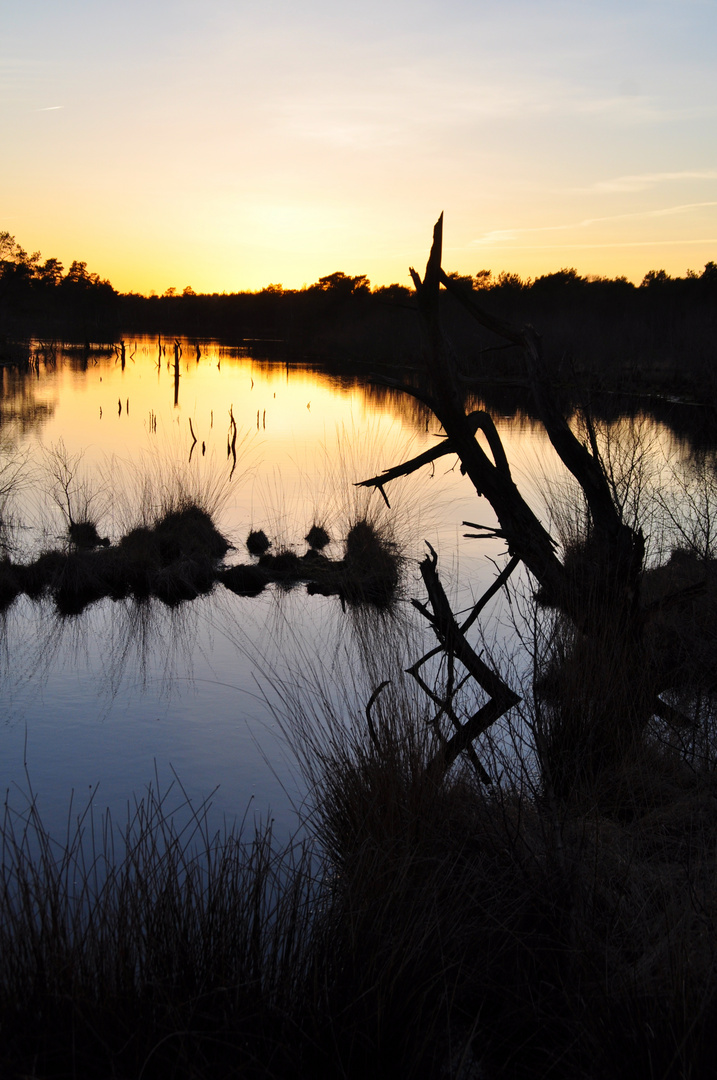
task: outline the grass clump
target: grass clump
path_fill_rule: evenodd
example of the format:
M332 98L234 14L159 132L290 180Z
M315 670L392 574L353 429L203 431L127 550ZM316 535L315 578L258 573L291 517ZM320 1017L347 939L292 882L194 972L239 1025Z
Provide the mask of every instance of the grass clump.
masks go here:
M100 546L105 547L109 546L110 542L109 537L101 537L94 522L90 521L73 522L69 525L68 534L71 543L78 549L92 549Z
M349 602L368 600L380 607L390 603L398 583L401 562L397 547L382 530L366 518L361 518L352 525L346 537L344 561L346 576L344 595Z
M313 526L306 538L310 548L301 556L285 545L270 551L271 543L263 531L252 531L247 538L247 549L259 559L257 564L233 566L220 570L218 578L229 590L244 596L257 595L270 581L283 589L290 589L300 583L305 583L309 594L338 595L343 604L388 609L396 602L402 561L398 548L378 526L363 517L351 527L346 538L343 558L331 559L321 551L329 542L328 533L321 527Z
M209 514L199 506L190 504L162 515L152 526L137 526L114 545L75 544L69 551L46 551L30 564L13 566L7 559L0 569L0 596L8 605L20 591L34 598L51 595L61 615L79 615L89 604L105 597L116 599L132 596L140 600L154 595L170 606L210 591L216 579L218 563L229 548L229 544L216 528Z
M391 540L387 530L366 517L361 517L350 526L345 540L343 556L340 560L332 560L323 555L317 543L311 544L308 535L309 549L302 558L302 574L308 581L307 589L310 594L338 595L343 605L355 607L367 606L380 610L388 610L395 606L404 561L397 545Z
M330 542L330 537L326 529L321 525L314 523L305 538L310 547L318 551L322 551Z
M0 610L10 604L21 591L33 598L51 595L61 615L79 615L89 604L108 596L116 600L131 596L140 601L154 596L171 606L210 592L217 580L237 595L256 596L271 582L285 589L305 581L310 593L337 594L344 603L389 607L396 597L401 561L395 547L365 522L359 522L350 531L343 560L331 560L311 546L302 558L289 548L261 554L257 564L224 567L221 562L231 545L216 527L208 510L188 500L181 505L173 505L150 522L134 526L114 546L100 536L92 523L70 525L71 547L66 551L45 551L29 565L14 565L8 557L0 562Z
M251 530L247 537L246 543L247 549L252 556L261 556L265 554L271 545L270 541L263 530Z
M9 606L22 591L23 583L21 577L16 568L8 557L0 559L0 611Z
M259 566L272 577L272 579L282 584L289 583L294 583L300 580L302 576L302 564L297 554L289 549L281 549L275 553L267 552L260 557Z
M218 580L229 590L240 596L255 596L262 592L271 579L262 567L251 565L237 565L220 569Z

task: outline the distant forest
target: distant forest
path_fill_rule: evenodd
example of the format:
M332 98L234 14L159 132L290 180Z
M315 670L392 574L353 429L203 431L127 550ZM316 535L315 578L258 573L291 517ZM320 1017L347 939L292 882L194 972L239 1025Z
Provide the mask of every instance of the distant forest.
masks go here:
M40 252L28 254L8 232L0 232L0 357L8 358L18 344L32 337L47 341L109 343L133 334L219 338L233 345L257 339L301 355L374 363L412 364L421 352L421 329L411 288L398 284L372 288L367 276L334 272L297 291L273 283L256 292L197 294L189 287L161 295L119 294L109 282L88 271L85 262L74 261L67 271L57 258L42 259ZM717 399L717 264L710 260L701 272L688 271L684 277L671 277L663 270L649 270L638 286L624 278L584 277L570 267L526 281L515 274L480 269L473 275L449 275L489 311L519 324L532 323L543 337L546 355L555 375L568 380L627 386L639 383L684 385L699 396ZM478 377L513 380L521 376L517 360L471 320L447 292L443 296L445 325L451 342Z

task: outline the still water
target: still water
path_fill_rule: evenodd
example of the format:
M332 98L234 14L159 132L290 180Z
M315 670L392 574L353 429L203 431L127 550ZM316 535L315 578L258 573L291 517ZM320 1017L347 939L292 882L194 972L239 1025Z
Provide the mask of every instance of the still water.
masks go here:
M234 546L227 561L249 562L244 542L250 529L263 528L274 544L303 553L311 524L325 525L336 557L352 521L365 514L390 529L405 557L404 579L392 632L370 611L358 624L335 597L308 596L302 586L286 592L273 586L256 598L237 597L218 584L210 595L169 609L160 602L101 601L74 618L60 619L50 603L18 599L3 616L0 664L0 787L20 806L31 784L46 825L55 833L64 831L70 797L122 817L123 807L156 778L166 786L175 774L197 802L212 794L214 820L274 816L280 836L293 830L304 792L291 748L277 721L277 706L290 729L291 717L279 702L281 684L301 685L308 700L320 685L336 698L336 712L362 710L371 688L360 676L366 639L373 640L372 675L379 682L416 658L416 648L433 644L409 600L423 595L418 566L427 539L438 552L440 572L456 608L466 608L482 593L504 561L501 541L465 539L462 521L497 524L488 503L479 500L450 457L389 486L390 509L379 494L353 485L434 445L440 431L430 415L410 397L374 386L369 379L264 357L261 348L230 349L215 343L166 342L126 337L124 354L39 349L31 371L4 370L0 405L3 462L21 461L20 485L12 496L14 559L61 545L67 528L58 504L57 457L72 467L74 491L89 502L100 532L115 541L173 484L208 501L218 528ZM518 482L545 519L545 475L558 484L562 476L540 427L520 413L493 414ZM668 458L675 448L667 430L654 423L651 432ZM236 423L236 462L230 447Z

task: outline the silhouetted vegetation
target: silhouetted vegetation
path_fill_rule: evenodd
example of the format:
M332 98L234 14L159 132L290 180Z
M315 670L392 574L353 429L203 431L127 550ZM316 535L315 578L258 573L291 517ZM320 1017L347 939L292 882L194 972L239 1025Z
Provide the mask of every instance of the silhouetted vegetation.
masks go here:
M247 549L251 555L258 556L263 555L268 550L271 545L270 541L263 530L251 530L248 536L246 543Z
M320 551L324 549L330 542L330 538L325 528L317 524L313 524L305 538L310 547Z
M56 258L42 259L39 252L28 255L8 232L0 233L0 354L10 360L22 357L22 339L71 340L87 343L116 340L123 329L163 336L213 337L234 343L260 338L267 349L272 341L285 350L349 361L417 365L422 349L416 302L410 289L397 283L372 289L366 276L337 271L298 291L272 284L256 292L198 294L188 285L180 294L173 287L161 295L119 294L82 262L74 261L66 273ZM555 378L578 388L683 391L704 400L714 395L714 343L717 327L717 265L711 261L700 271L673 278L663 270L649 270L638 287L624 278L584 277L570 267L526 281L509 272L478 271L473 275L448 274L455 287L489 302L494 313L515 323L539 325L549 345L544 358ZM521 381L519 356L488 332L478 334L455 300L444 293L441 299L445 326L471 377L481 381Z
M588 282L569 269L527 285L511 275L464 280L441 269L442 227L439 220L425 277L412 273L428 342L425 384L392 384L413 396L440 421L446 437L427 451L361 484L379 488L449 455L496 511L497 527L464 525L507 542L506 564L469 612L453 613L432 550L420 568L428 599L414 602L439 644L391 681L374 677L404 628L380 615L366 633L366 693L349 712L312 685L304 697L294 675L278 691L276 714L303 770L307 795L301 821L308 843L278 850L267 831L210 833L204 812L149 790L119 834L109 819L95 825L89 808L60 842L44 831L33 794L19 811L6 803L0 884L0 1013L6 1069L18 1076L446 1077L693 1080L710 1075L717 1050L716 931L717 740L715 466L705 455L652 490L647 514L645 444L612 446L588 409L569 425L551 379L578 359L546 360L534 329L505 319L536 306L584 329L585 296L630 297L647 316L679 318L663 290L690 291L692 311L714 312L712 270L676 283L657 271L642 283ZM77 512L62 467L57 490L71 545L22 568L5 561L0 595L25 573L61 604L66 580L78 611L85 602L81 590L119 562L135 596L152 593L171 603L217 579L243 595L302 580L351 604L395 594L401 560L387 536L365 518L352 523L340 563L323 556L318 524L303 557L252 530L256 563L223 568L227 544L201 507L172 505L109 547L87 549L91 514ZM573 485L564 502L549 491L545 524L521 494L491 414L472 408L470 392L477 364L497 355L491 340L501 340ZM487 602L509 587L514 639L502 651L477 630ZM312 304L373 305L365 279L332 274L314 291ZM478 321L478 342L457 358L448 341L467 318ZM664 545L650 564L646 521ZM522 561L526 574L511 587L511 575Z
M8 232L0 232L0 355L8 348L7 343L29 334L49 339L66 337L85 342L109 340L119 325L118 294L109 282L88 271L86 262L73 261L67 272L57 258L42 259L40 252L28 254Z
M343 602L389 607L396 597L401 559L396 547L365 519L356 523L348 532L343 559L329 559L311 545L302 557L290 550L268 551L270 544L264 533L251 532L247 547L259 559L257 564L225 566L220 563L231 545L218 531L207 511L192 502L163 513L151 524L137 526L112 546L108 537L101 537L91 519L68 524L69 550L45 551L30 563L14 563L8 554L0 561L0 612L22 593L32 598L51 597L62 616L78 615L90 604L107 597L117 601L130 596L139 601L154 597L172 606L210 592L217 581L238 595L255 596L272 582L286 589L303 582L310 594L337 595ZM262 535L266 544L258 544L256 536Z
M361 713L315 713L290 689L280 716L306 774L305 841L281 848L268 829L212 831L204 807L193 808L180 793L152 787L130 807L125 823L94 819L91 804L68 814L67 836L47 835L33 793L5 801L0 878L0 1014L4 1076L256 1077L301 1078L483 1077L633 1080L635 1076L692 1080L710 1075L717 1044L715 983L715 737L707 718L682 744L659 737L613 774L609 788L583 788L580 802L559 803L547 798L531 765L530 742L541 720L527 705L496 742L490 762L503 782L486 789L466 761L435 785L427 767L435 750L431 717L396 683ZM386 623L371 647L394 648Z

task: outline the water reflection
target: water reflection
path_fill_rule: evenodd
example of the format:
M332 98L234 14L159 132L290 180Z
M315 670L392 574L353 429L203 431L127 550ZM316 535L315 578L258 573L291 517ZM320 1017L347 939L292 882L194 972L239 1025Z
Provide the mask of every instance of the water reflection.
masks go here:
M412 617L408 598L422 593L415 568L427 538L439 552L441 572L456 610L469 609L495 574L492 558L502 564L504 544L464 539L463 520L495 525L494 517L449 458L392 487L390 512L376 495L353 485L434 446L440 431L424 404L393 386L375 384L362 369L291 361L206 340L134 338L110 350L35 348L32 365L2 370L0 426L12 436L12 448L39 463L42 452L64 440L69 456L83 451L87 472L107 494L97 525L113 542L154 515L176 480L204 497L216 490L216 525L234 546L227 563L246 562L245 539L252 529L263 529L275 547L300 556L311 526L321 524L333 539L326 552L338 560L352 525L363 514L390 528L407 561L405 596L392 619L406 619L395 634L386 632L386 616L349 608L344 613L337 598L271 589L249 598L221 589L171 608L153 598L101 600L75 619L59 619L49 603L19 599L2 619L2 705L5 717L0 783L11 784L21 777L26 748L38 792L54 792L61 808L71 787L100 781L121 799L152 776L152 761L171 762L200 797L221 783L220 810L240 811L252 789L278 813L289 804L290 769L284 767L257 683L262 671L286 687L310 684L318 663L327 682L352 684L351 672L364 671L373 688L387 677L387 670L422 655L425 633ZM655 440L654 458L662 489L676 493L670 505L677 519L682 480L665 485L670 461L715 446L717 435L706 411L679 405L609 397L590 401L608 439L632 431ZM494 417L518 483L549 526L556 486L566 482L533 411L527 391L496 386L482 390L472 407L487 407ZM15 509L26 554L68 532L47 501L48 481L36 467L33 489L19 493ZM367 684L344 686L333 708L345 716L349 697L358 702ZM392 368L390 378L416 378Z
M53 416L56 403L52 398L48 398L44 387L40 391L41 374L39 368L14 368L2 366L0 370L0 426L4 435L15 438L25 435L32 429L38 427Z
M231 489L217 524L237 548L252 527L265 528L278 543L294 548L316 519L333 518L332 533L347 533L353 484L433 445L440 432L428 408L398 386L376 383L358 366L318 364L305 360L282 360L256 352L256 346L231 347L212 341L137 337L105 350L35 345L31 364L3 370L0 423L12 436L14 446L38 460L42 447L53 447L63 438L69 454L85 453L87 467L111 493L105 519L97 523L102 534L116 540L128 523L128 483L142 484L149 457L155 472L173 473L180 463L190 470L195 489L223 482ZM656 400L648 404L635 396L593 395L589 403L594 419L612 429L647 426L656 432L665 456L703 453L716 444L712 410ZM530 500L538 506L545 483L526 462L534 461L550 476L556 469L526 387L486 386L470 406L491 411L518 478L527 476ZM455 538L464 500L474 501L473 492L446 480L453 460L431 469L436 496L428 495L425 476L410 487L414 519L428 514L434 539L447 532L448 519L439 527L435 522L447 512ZM24 532L28 552L47 542L46 512L33 510L29 494L15 508L22 525L36 524ZM417 375L390 369L391 380L415 380ZM567 397L564 404L577 425L581 417ZM42 503L42 478L31 498ZM474 520L474 506L463 515ZM415 551L423 536L413 540Z
M91 695L84 707L99 716L107 715L120 693L126 691L129 683L142 693L152 685L154 694L170 700L177 677L191 684L194 658L197 652L202 612L197 604L171 608L154 599L143 601L128 600L97 605L81 619L64 619L47 601L31 608L27 600L19 601L16 607L4 613L0 625L0 660L6 723L24 713L24 708L33 698L44 699L48 688L74 672L79 684L87 676Z
M24 425L43 422L53 411L53 400L38 400L31 387L40 383L45 393L56 388L53 376L97 374L105 383L114 369L121 375L146 377L149 357L154 356L159 386L164 366L171 377L172 407L194 408L194 390L198 388L197 377L206 384L209 369L218 377L224 364L225 391L242 368L250 377L244 387L249 391L260 390L260 384L271 384L274 396L279 378L285 387L310 384L341 394L360 393L367 411L389 411L412 430L424 430L432 421L430 413L422 403L394 386L381 385L367 365L278 359L279 346L275 345L270 354L259 343L232 347L210 340L173 339L168 345L160 339L136 337L106 348L35 343L28 363L3 367L0 415L21 419ZM675 400L631 394L592 393L587 404L595 418L612 422L645 414L674 432L676 436L702 448L717 445L714 409ZM494 415L509 417L518 423L537 419L527 385L481 384L474 399ZM394 382L417 382L417 372L383 366L377 374ZM567 390L561 400L567 414L574 414L578 404ZM185 400L180 385L183 379L188 381L187 392L192 402ZM260 416L266 417L267 409L260 405ZM117 395L124 403L127 395Z

